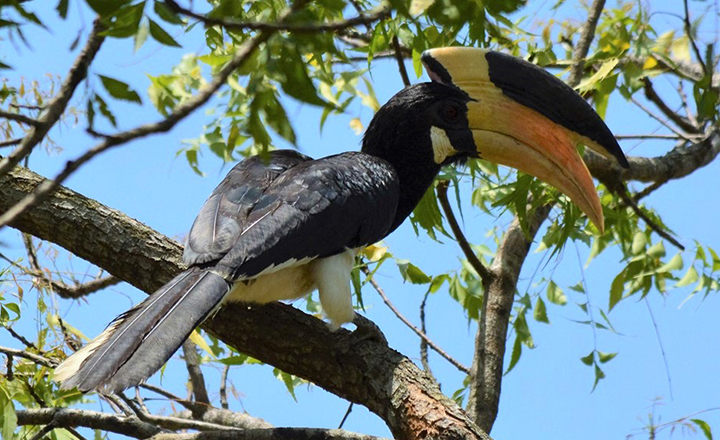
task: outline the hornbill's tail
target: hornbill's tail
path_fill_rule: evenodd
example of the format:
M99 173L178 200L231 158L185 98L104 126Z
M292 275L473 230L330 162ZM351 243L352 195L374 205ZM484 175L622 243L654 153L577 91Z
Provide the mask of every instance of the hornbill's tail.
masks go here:
M182 273L139 304L116 318L99 336L67 359L55 370L54 379L62 384L62 388L67 389L75 387L82 391L99 390L107 392L116 392L138 384L159 369L171 356L195 328L213 311L232 286L221 276L205 269L193 268Z

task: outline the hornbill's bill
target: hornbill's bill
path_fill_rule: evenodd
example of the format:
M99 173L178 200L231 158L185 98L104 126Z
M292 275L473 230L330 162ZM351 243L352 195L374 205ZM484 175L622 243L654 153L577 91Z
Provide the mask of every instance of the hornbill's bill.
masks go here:
M236 165L206 201L192 227L185 246L184 261L190 267L132 309L117 317L101 335L63 362L54 373L65 389L118 391L137 384L161 367L188 335L226 299L260 303L301 297L317 288L326 314L334 326L354 320L350 288L350 274L357 250L378 241L396 229L412 211L443 166L476 157L511 166L542 179L568 195L602 232L603 220L601 207L590 175L575 147L580 143L628 165L613 135L590 105L559 79L527 62L495 52L464 48L446 48L427 51L422 58L432 82L409 86L394 96L376 113L365 134L361 152L349 152L315 160L294 151L273 151L268 158L252 157Z

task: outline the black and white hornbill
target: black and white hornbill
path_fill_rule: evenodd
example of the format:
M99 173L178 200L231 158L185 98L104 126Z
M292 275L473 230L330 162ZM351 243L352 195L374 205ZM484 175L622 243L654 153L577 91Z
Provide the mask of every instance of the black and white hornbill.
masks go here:
M353 320L355 314L351 302L350 277L356 251L387 236L407 218L443 166L476 157L507 165L540 178L568 195L602 232L603 215L592 179L575 147L581 143L627 166L627 162L610 130L587 103L559 79L532 64L501 53L469 48L444 48L427 51L422 58L432 82L409 86L390 99L376 114L365 133L361 152L349 152L315 160L294 151L273 151L268 158L251 157L235 166L206 201L189 233L184 252L187 269L135 307L116 318L101 335L63 362L54 373L65 389L117 391L138 384L162 366L196 327L225 300L261 303L302 297L317 288L324 311L334 327Z

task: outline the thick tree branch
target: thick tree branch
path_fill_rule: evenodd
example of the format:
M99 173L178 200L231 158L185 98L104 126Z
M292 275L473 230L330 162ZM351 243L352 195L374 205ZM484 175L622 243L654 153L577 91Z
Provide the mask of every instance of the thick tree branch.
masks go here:
M368 338L360 332L353 333L343 329L331 332L323 322L288 305L272 304L263 306L232 304L225 307L212 319L202 325L205 329L240 351L288 372L309 380L339 396L365 406L378 415L387 423L394 436L401 438L414 438L422 433L436 439L464 438L489 439L469 418L456 403L442 394L437 384L411 361L381 342ZM111 209L61 186L42 203L16 219L11 226L59 245L146 292L153 292L184 268L180 263L181 247L175 242L117 211ZM17 167L0 179L0 210L10 206L33 190L43 179L23 167Z
M273 425L262 419L251 416L247 414L231 411L226 409L212 408L208 408L198 420L205 422L228 427L232 427L242 429L264 429L273 428ZM191 419L195 419L191 410L187 410L174 415L178 418Z
M96 19L85 46L71 68L57 95L43 111L42 115L12 153L5 158L0 159L0 177L5 174L27 156L38 143L44 138L55 123L60 119L77 87L86 76L88 67L98 52L105 38L101 33L103 29L100 19Z
M138 419L92 411L64 408L44 408L39 409L17 410L18 426L35 425L47 425L54 422L55 427L63 428L80 426L117 433L140 439L148 438L161 432L161 428L142 421Z
M693 143L686 147L677 147L664 155L652 158L634 157L627 158L631 167L627 169L621 167L613 160L608 159L598 154L586 149L583 159L593 175L603 181L613 181L619 179L623 181L660 182L682 178L711 163L720 153L720 134L719 130L713 130L703 140Z
M489 433L497 417L500 396L507 335L512 307L517 286L517 281L523 264L536 233L551 211L553 205L547 204L537 208L528 218L529 222L525 232L516 217L503 237L490 269L492 276L483 279L484 295L480 320L476 336L468 404L468 411L481 428ZM573 56L573 65L568 82L572 88L580 83L584 69L584 62L594 37L596 27L606 0L594 0Z
M379 437L354 433L342 430L336 429L300 428L272 428L268 429L250 429L241 431L209 432L190 434L158 434L150 440L273 440L282 439L305 440L384 440Z
M518 279L522 266L531 246L533 238L553 207L549 204L538 207L529 219L527 237L516 216L504 235L489 271L493 274L489 282L485 282L485 291L482 316L483 322L478 329L475 342L476 351L473 362L471 383L467 411L475 417L476 424L489 432L497 416L502 381L503 365L509 321Z

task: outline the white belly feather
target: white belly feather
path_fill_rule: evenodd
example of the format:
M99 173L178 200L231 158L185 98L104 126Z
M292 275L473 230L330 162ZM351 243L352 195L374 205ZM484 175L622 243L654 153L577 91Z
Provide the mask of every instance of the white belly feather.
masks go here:
M321 304L325 313L335 327L353 320L354 314L350 284L350 277L354 262L356 251L349 249L342 253L331 257L299 261L276 268L270 273L264 273L254 279L237 281L224 301L264 303L282 300L292 300L300 298L318 288Z

